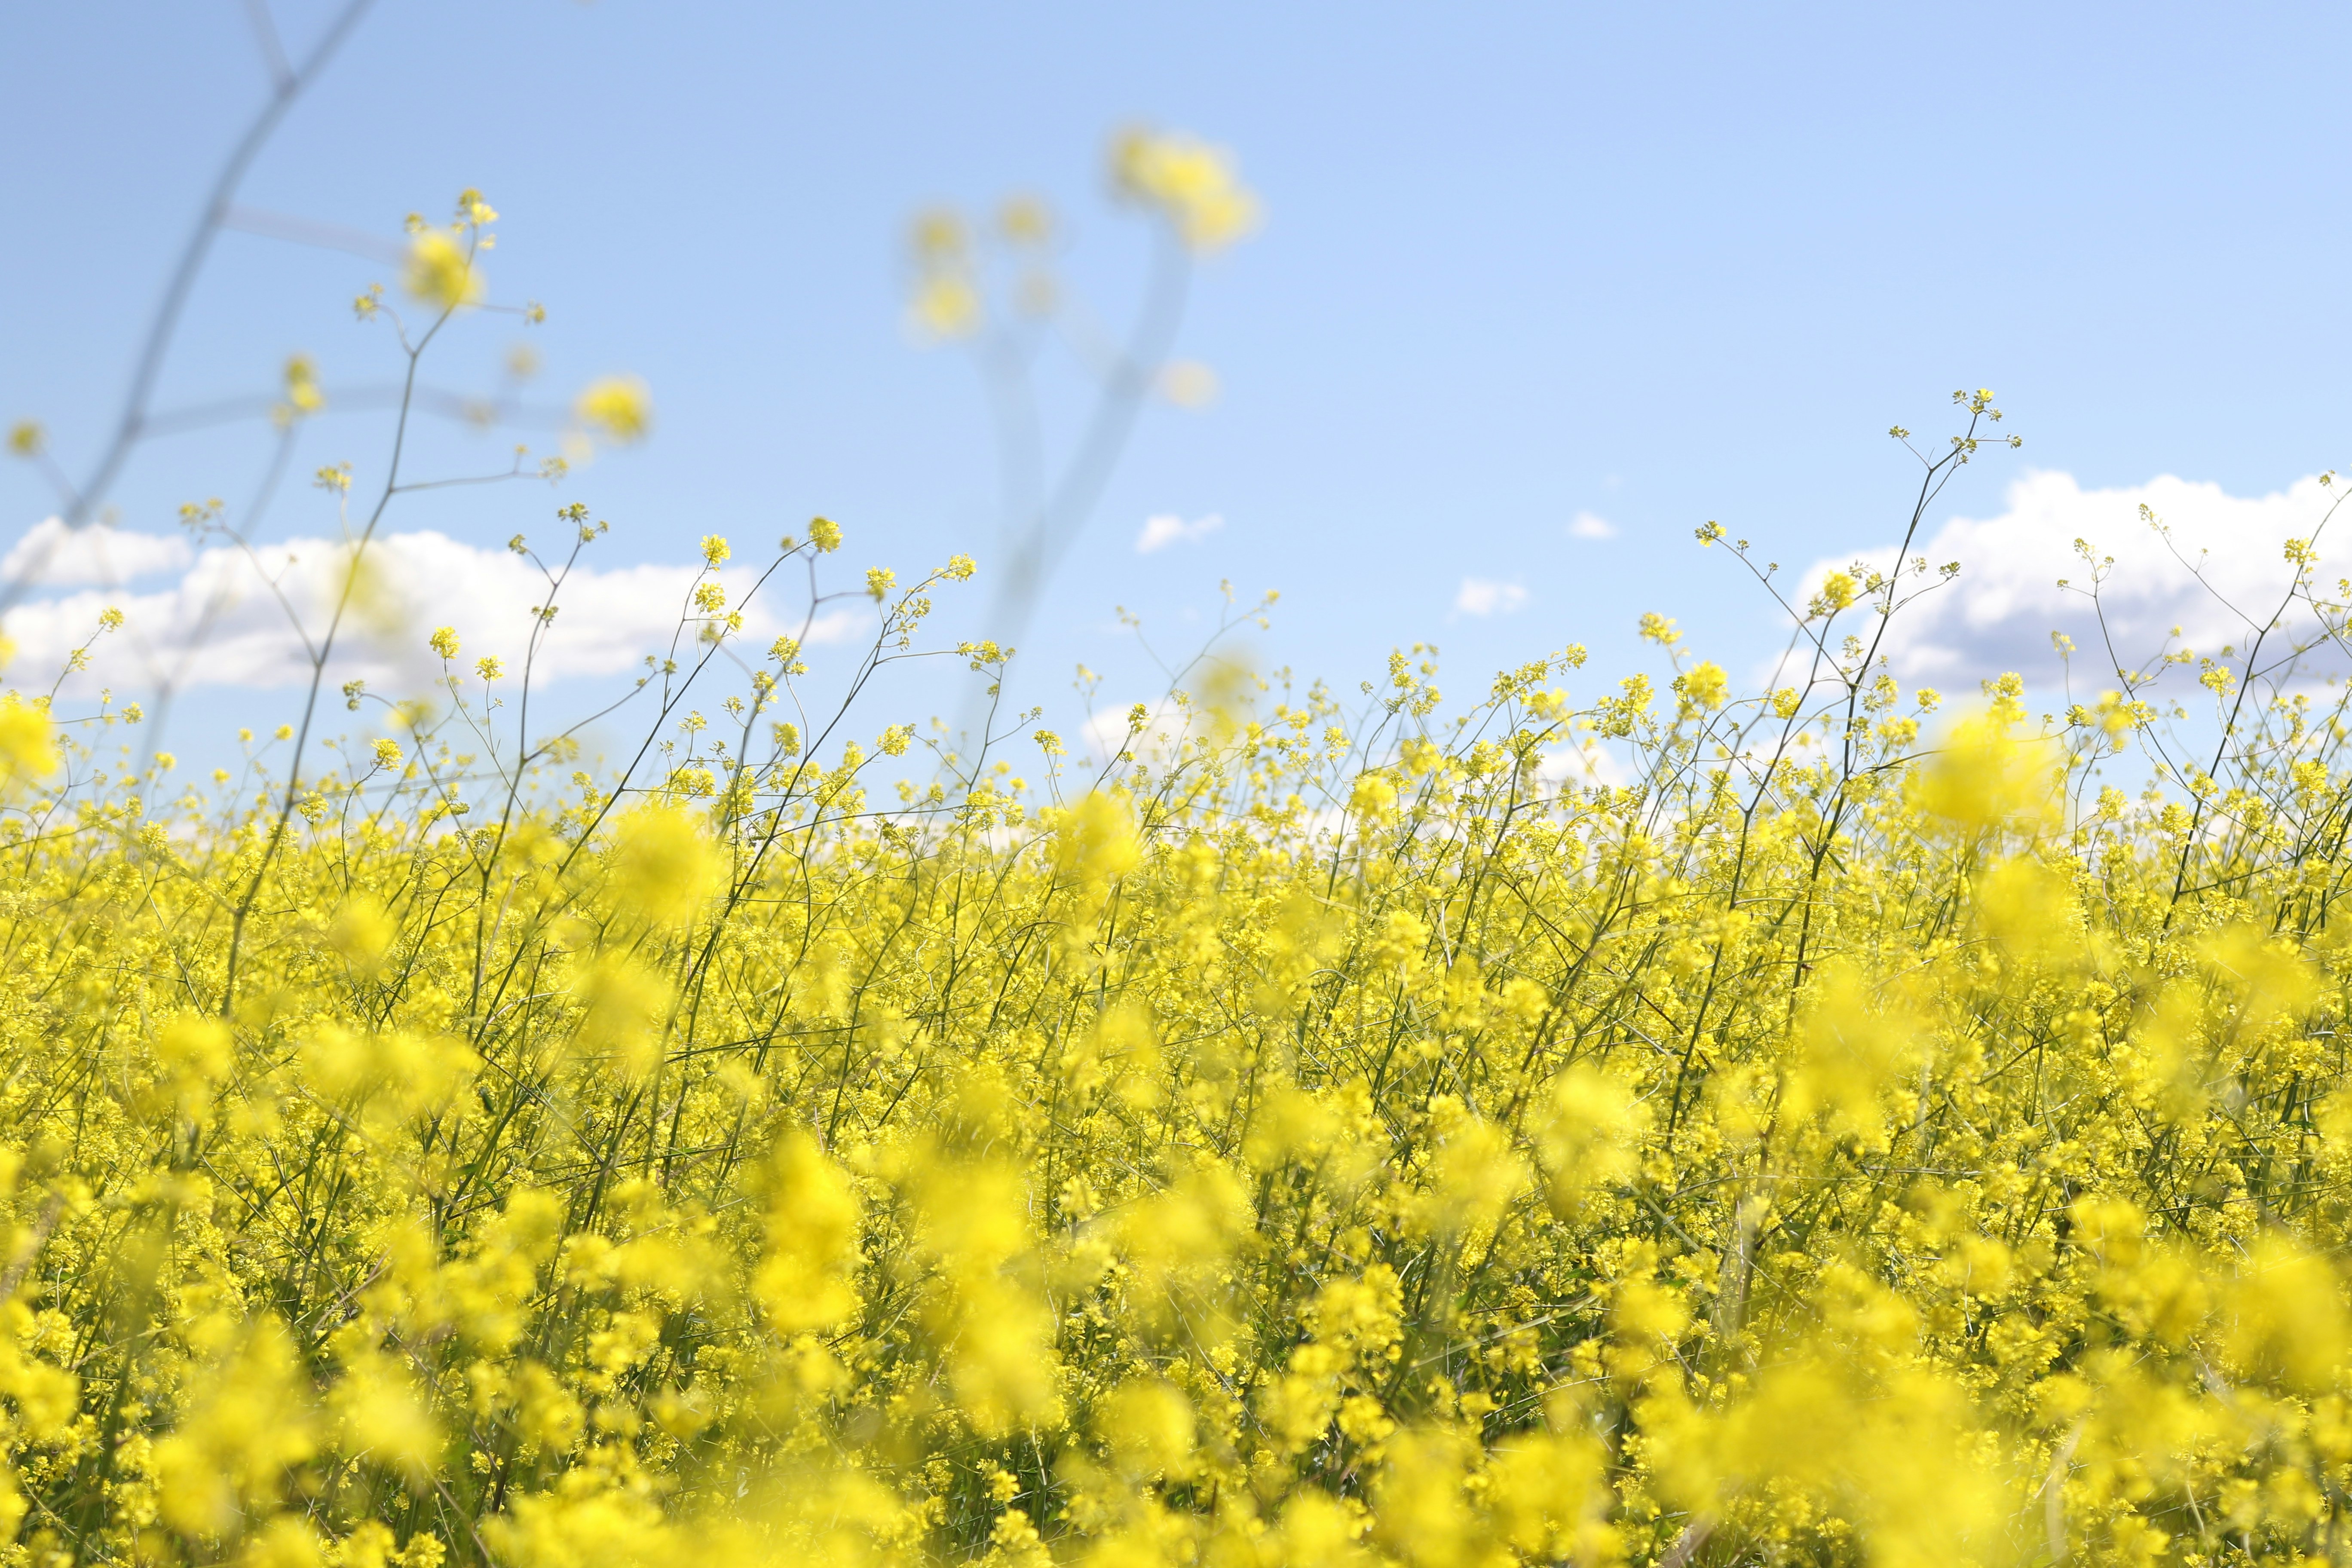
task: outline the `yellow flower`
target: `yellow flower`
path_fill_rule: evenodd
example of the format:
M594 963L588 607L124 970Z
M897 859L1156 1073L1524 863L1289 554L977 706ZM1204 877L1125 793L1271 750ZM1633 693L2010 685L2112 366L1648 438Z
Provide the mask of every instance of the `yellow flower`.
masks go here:
M1816 618L1832 615L1851 606L1858 597L1858 584L1852 575L1843 572L1832 572L1824 579L1811 605L1811 612Z
M468 251L447 234L437 229L425 229L414 236L404 275L404 286L412 296L438 310L450 310L478 302L484 294L485 283Z
M1181 407L1192 408L1205 407L1215 401L1219 391L1219 379L1212 367L1195 361L1178 361L1163 366L1159 378L1160 392L1167 400Z
M950 209L929 208L917 214L908 231L908 247L919 267L927 270L962 264L969 252L969 237L962 217Z
M317 413L325 406L325 397L318 381L315 363L307 355L299 353L289 357L285 367L285 406L297 417Z
M941 338L965 337L979 330L982 321L982 298L973 283L961 273L940 273L920 280L910 307L913 322L923 333Z
M2029 829L2049 823L2058 807L2056 773L2045 748L2012 734L2010 721L1998 710L1956 723L1929 765L1914 779L1913 795L1924 809L1973 831L2010 825Z
M634 376L607 376L593 383L582 392L575 405L575 414L583 425L600 432L615 444L627 445L641 439L649 432L652 417L649 391L644 380Z
M1065 868L1092 882L1117 879L1134 867L1139 855L1131 818L1124 805L1113 795L1097 791L1084 795L1062 815L1055 847L1056 860Z
M1351 792L1351 807L1358 815L1372 821L1383 821L1394 814L1397 799L1396 786L1391 779L1379 773L1367 773L1359 776Z
M1682 677L1678 685L1685 701L1693 711L1705 712L1721 707L1726 700L1728 688L1727 676L1720 666L1707 660L1700 664Z
M623 820L614 837L612 853L613 885L615 895L652 921L664 924L685 921L698 909L725 871L724 864L700 827L685 812L646 808Z
M773 1331L787 1335L835 1327L856 1312L860 1300L852 1278L857 1260L859 1200L847 1173L825 1155L804 1131L787 1132L772 1157L766 1256L753 1281L754 1295Z
M1010 197L1002 204L998 214L998 230L1006 239L1018 246L1041 247L1049 243L1053 237L1054 220L1051 209L1042 198L1025 195Z
M58 760L53 725L46 710L22 701L13 691L0 700L0 777L13 782L48 777L57 771Z
M1127 197L1156 208L1171 223L1189 248L1204 252L1215 250L1246 234L1259 220L1259 205L1255 195L1241 184L1228 153L1182 132L1160 133L1138 129L1120 133L1111 145L1110 166L1115 188Z

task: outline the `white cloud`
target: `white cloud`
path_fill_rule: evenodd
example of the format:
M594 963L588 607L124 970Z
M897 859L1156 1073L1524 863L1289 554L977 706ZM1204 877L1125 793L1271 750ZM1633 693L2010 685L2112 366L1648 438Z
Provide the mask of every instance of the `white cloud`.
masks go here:
M1133 547L1138 553L1153 553L1171 544L1197 542L1223 527L1222 514L1211 513L1189 523L1177 514L1156 514L1147 520Z
M0 584L23 586L113 585L163 571L184 567L194 555L188 541L182 536L119 531L99 524L70 531L58 517L48 518L29 530L0 560Z
M1094 712L1080 731L1084 754L1097 766L1104 765L1123 750L1139 761L1156 764L1166 761L1190 732L1193 716L1172 698L1164 697L1146 705L1147 718L1139 731L1130 728L1129 709L1107 708Z
M1620 755L1588 735L1575 746L1557 749L1540 754L1537 775L1553 790L1568 784L1622 787L1630 782L1631 773Z
M1472 577L1464 579L1454 600L1454 607L1458 612L1475 616L1485 616L1498 613L1508 614L1520 608L1528 601L1528 590L1520 584Z
M2078 644L2077 668L2104 658L2097 616L2083 593L2057 588L2060 578L2085 588L2093 574L2074 547L2078 538L2115 563L2100 591L2107 633L2119 657L2137 665L2157 650L2177 625L2187 646L2205 653L2247 640L2247 623L2231 606L2261 622L2279 610L2293 574L2282 553L2287 539L2317 537L2323 559L2352 554L2352 516L2322 531L2323 521L2339 495L2308 477L2266 497L2233 497L2216 485L2164 476L2139 486L2086 491L2063 472L2039 472L2012 483L2001 514L1983 521L1955 517L1910 551L1934 567L1958 561L1961 576L1898 613L1885 646L1898 672L1916 679L1975 679L2013 669L2041 682L2058 675L2050 634L2063 630ZM1852 563L1842 558L1819 561L1802 577L1802 594L1809 597L1827 573ZM1882 572L1894 562L1894 546L1883 545L1858 557ZM2170 547L2139 514L2148 507L2170 531Z
M1615 524L1590 511L1579 511L1567 526L1567 531L1571 537L1587 540L1607 540L1616 537L1619 531Z
M258 548L253 553L218 545L184 556L185 571L167 585L143 592L89 588L20 604L5 616L5 633L16 644L16 676L42 682L90 637L104 608L121 607L127 624L94 648L89 682L132 689L167 678L184 686L282 687L308 681L310 659L300 627L315 638L326 627L347 577L348 548L339 541L299 539ZM500 547L479 548L431 531L384 536L367 551L363 586L339 634L331 673L336 682L360 677L388 695L421 692L439 676L439 664L425 640L440 625L457 629L467 668L482 654L495 654L519 674L536 607L548 602L547 582L529 562ZM618 675L670 648L697 574L691 566L665 564L597 568L584 563L572 572L558 596L559 612L535 658L533 679ZM719 574L746 621L742 637L761 647L779 632L800 633L803 614L787 601L742 603L755 574L746 569ZM116 532L107 539L110 560L164 561L176 537ZM873 626L871 612L856 609L821 615L807 632L812 645L849 639ZM690 630L679 646L692 653Z

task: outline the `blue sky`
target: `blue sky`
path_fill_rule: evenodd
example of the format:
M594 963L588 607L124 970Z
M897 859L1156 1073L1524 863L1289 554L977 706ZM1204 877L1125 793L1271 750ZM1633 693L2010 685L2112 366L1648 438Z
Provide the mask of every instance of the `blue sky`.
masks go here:
M2033 551L2059 532L2132 532L2132 500L2166 474L2222 548L2246 543L2226 499L2273 496L2343 458L2344 210L2334 197L2351 110L2321 76L2352 24L2322 7L1486 6L1058 5L802 6L383 0L247 182L247 205L385 236L473 184L501 209L494 292L545 301L543 391L555 399L609 370L645 375L660 410L656 438L567 482L420 498L390 522L491 548L575 498L614 523L604 563L683 562L705 532L761 542L821 510L850 531L847 563L912 569L966 549L990 566L996 479L979 383L959 353L914 345L902 326L904 220L918 206L1036 190L1066 216L1070 277L1108 316L1124 319L1145 274L1144 231L1102 199L1104 137L1132 119L1188 129L1233 148L1268 216L1258 234L1202 267L1178 352L1215 368L1223 394L1208 410L1151 409L1024 647L1022 700L1065 703L1074 661L1105 671L1105 701L1150 698L1154 678L1114 620L1123 604L1171 648L1216 612L1218 581L1284 595L1259 660L1351 685L1413 639L1441 644L1456 687L1575 639L1594 648L1594 674L1632 663L1640 610L1677 616L1702 651L1751 665L1774 640L1769 604L1690 537L1709 518L1793 567L1892 542L1916 475L1886 426L1941 437L1953 387L1990 385L2028 445L1964 474L1934 515L1985 519L1965 584L2047 580ZM1 54L0 419L38 416L69 470L94 455L142 323L212 168L267 82L238 4L16 7ZM231 234L214 252L166 376L165 405L269 388L286 353L314 353L331 390L388 373L382 334L352 321L349 297L386 267ZM177 502L248 489L267 435L233 430L155 443L115 494L123 531L167 531ZM345 412L305 430L301 463L374 458L378 427ZM518 330L478 317L452 347L443 380L481 382ZM29 468L0 467L0 545L56 509ZM1154 514L1223 518L1217 531L1139 555L1137 535ZM215 693L188 710L192 724L283 708L285 692ZM265 538L328 530L324 499L297 491L270 516ZM1940 679L2042 636L1948 641ZM2067 476L2077 499L2019 510L2009 488L2032 472ZM436 431L432 459L470 472L501 443ZM888 700L893 719L953 706L927 675ZM328 7L278 0L289 47L314 35ZM1065 442L1083 388L1065 374L1048 389ZM1614 538L1575 537L1580 513L1607 520Z

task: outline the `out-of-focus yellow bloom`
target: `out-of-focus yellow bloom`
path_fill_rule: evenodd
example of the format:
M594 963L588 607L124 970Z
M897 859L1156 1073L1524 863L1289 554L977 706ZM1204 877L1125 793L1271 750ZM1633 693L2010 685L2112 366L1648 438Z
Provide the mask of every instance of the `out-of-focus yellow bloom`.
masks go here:
M234 1060L234 1041L228 1027L218 1019L184 1015L170 1022L158 1032L153 1047L155 1058L168 1080L176 1086L183 1114L197 1115L210 1091L228 1076Z
M752 1287L772 1328L786 1336L832 1328L856 1311L860 1300L852 1278L856 1263L860 1205L850 1178L803 1132L786 1135L774 1155L767 1230L767 1251Z
M583 390L575 403L575 415L583 424L616 444L626 445L643 439L649 432L653 416L650 395L646 383L636 376L608 376L595 381Z
M403 1372L379 1356L365 1355L356 1359L335 1391L332 1405L339 1423L338 1442L346 1453L393 1472L416 1490L429 1489L445 1439L426 1405Z
M1042 247L1051 242L1055 226L1051 207L1041 198L1034 195L1023 195L1007 198L998 208L997 227L1005 239L1017 246Z
M916 326L926 334L940 338L961 338L977 331L983 321L983 311L979 290L970 279L956 273L941 273L921 279L915 291L909 310Z
M919 267L927 268L961 264L970 252L970 238L961 216L947 208L929 208L918 214L908 227L908 247Z
M984 310L968 232L961 216L946 209L929 209L918 215L909 227L908 249L913 264L914 280L908 306L909 321L919 335L936 340L969 336L982 325Z
M397 931L396 925L374 900L363 897L352 900L338 912L329 931L329 943L364 974L378 971ZM393 762L399 761L399 748L391 742L378 742L379 746L392 745Z
M1507 1132L1478 1116L1453 1105L1436 1108L1437 1147L1419 1217L1433 1230L1443 1235L1491 1231L1528 1183L1527 1163Z
M1882 1112L1882 1095L1899 1081L1919 1053L1918 1025L1897 995L1874 988L1849 965L1838 964L1817 982L1812 1006L1803 1020L1782 1100L1783 1114L1797 1119L1825 1111L1835 1132L1873 1147L1884 1144L1887 1122Z
M1563 1071L1549 1087L1536 1143L1556 1213L1570 1215L1592 1190L1625 1180L1633 1173L1635 1147L1642 1122L1627 1086L1587 1064Z
M1113 140L1109 160L1113 186L1123 195L1156 208L1167 217L1189 247L1201 252L1213 251L1243 237L1258 224L1261 210L1256 197L1240 183L1230 153L1188 134L1133 129L1123 132Z
M1181 407L1200 409L1216 401L1220 387L1219 379L1212 367L1196 361L1177 361L1165 365L1160 372L1159 385L1161 395Z
M724 865L703 829L686 812L648 807L631 814L615 832L611 857L612 885L616 897L651 921L667 924L688 920L698 910L724 874Z
M295 354L288 360L284 370L285 406L293 416L307 416L324 409L326 399L318 380L315 363L308 355Z
M1181 1391L1159 1379L1140 1379L1126 1383L1111 1392L1097 1423L1111 1450L1113 1459L1128 1475L1143 1479L1186 1480L1195 1472L1195 1414Z
M2029 831L2050 823L2057 807L2056 779L2046 747L2016 736L2013 721L1996 710L1955 723L1927 768L1916 779L1914 794L1920 806L1969 830L1982 830L2004 826Z
M662 980L619 953L593 966L576 988L582 1014L571 1045L575 1053L614 1068L624 1081L635 1081L652 1071L664 1058L666 1017L673 1000Z
M165 1522L189 1535L217 1537L233 1531L247 1510L274 1502L294 1467L316 1452L316 1417L292 1348L279 1325L265 1318L240 1334L236 1347L226 1360L198 1375L190 1410L172 1433L153 1445L154 1502Z
M58 761L54 728L46 708L24 701L13 691L0 698L0 781L14 783L49 777L57 772Z
M1066 871L1091 881L1106 881L1118 877L1133 868L1139 855L1130 816L1124 804L1108 793L1095 791L1083 796L1062 814L1055 848L1056 863Z
M450 310L478 303L486 290L486 282L467 247L442 230L426 228L413 237L402 284L412 297L439 310Z

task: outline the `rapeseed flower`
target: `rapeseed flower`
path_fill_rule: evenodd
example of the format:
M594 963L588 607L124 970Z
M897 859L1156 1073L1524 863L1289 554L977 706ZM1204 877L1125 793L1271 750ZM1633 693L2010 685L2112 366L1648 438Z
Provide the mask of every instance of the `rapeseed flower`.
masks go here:
M410 295L436 310L448 311L478 303L486 291L486 282L467 246L445 231L427 228L414 235L403 276L403 285Z

